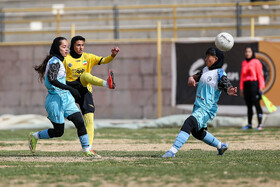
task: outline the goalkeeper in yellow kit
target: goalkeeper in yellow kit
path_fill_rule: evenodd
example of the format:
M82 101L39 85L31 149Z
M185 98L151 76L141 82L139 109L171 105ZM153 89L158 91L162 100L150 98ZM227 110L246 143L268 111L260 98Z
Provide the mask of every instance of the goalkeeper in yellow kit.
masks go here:
M89 139L90 146L92 146L94 135L94 113L95 109L93 100L92 95L92 85L107 87L114 90L115 86L113 72L109 69L109 77L106 81L90 74L93 66L97 65L110 63L119 52L119 48L117 46L111 50L111 55L103 58L90 53L83 52L85 42L85 38L81 36L76 36L71 39L70 53L64 59L63 63L65 67L66 71L66 77L67 85L71 86L79 91L82 99L76 101L79 105L84 119ZM91 147L91 151L98 157L101 157L94 152Z

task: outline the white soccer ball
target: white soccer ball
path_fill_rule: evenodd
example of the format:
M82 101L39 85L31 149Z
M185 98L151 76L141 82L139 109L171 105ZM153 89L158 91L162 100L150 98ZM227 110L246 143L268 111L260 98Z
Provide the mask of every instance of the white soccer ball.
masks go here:
M226 32L221 32L223 33L219 33L216 37L215 40L215 44L218 49L222 51L228 51L232 49L230 48L232 48L234 44L234 40L231 34L230 34Z

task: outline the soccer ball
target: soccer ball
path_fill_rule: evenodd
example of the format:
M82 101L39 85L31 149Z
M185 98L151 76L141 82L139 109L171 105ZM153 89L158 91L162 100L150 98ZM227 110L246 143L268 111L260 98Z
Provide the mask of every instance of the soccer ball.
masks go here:
M216 37L215 40L215 44L218 49L222 51L228 51L232 49L230 48L232 48L234 44L234 40L231 34L230 34L226 32L221 32L223 33L219 33Z

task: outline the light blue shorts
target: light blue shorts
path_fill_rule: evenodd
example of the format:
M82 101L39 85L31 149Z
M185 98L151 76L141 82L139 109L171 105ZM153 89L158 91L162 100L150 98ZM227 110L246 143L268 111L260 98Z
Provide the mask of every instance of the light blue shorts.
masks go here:
M46 98L45 107L48 114L48 118L53 122L61 124L64 123L64 118L67 118L68 116L73 114L77 112L80 112L78 108L75 103L75 101L73 97L69 91L63 91L63 92L52 94L49 93Z
M217 114L214 114L205 110L202 108L195 105L194 104L192 115L193 116L196 118L198 125L199 131L202 128L207 128L207 123L212 120L213 120L216 115Z

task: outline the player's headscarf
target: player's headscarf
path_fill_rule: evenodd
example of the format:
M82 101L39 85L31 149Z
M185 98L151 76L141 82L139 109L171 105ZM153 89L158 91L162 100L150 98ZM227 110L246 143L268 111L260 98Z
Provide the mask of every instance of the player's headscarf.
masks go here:
M71 39L70 54L73 58L79 58L82 56L78 54L77 54L74 49L74 43L75 45L76 41L81 40L85 42L85 38L81 36L76 36Z
M246 58L244 59L248 62L253 59L256 58L255 55L255 50L251 47L246 47L246 49L249 48L252 50L252 54L251 58Z
M210 54L211 56L215 56L219 59L208 69L210 70L217 69L222 67L224 63L224 52L216 48L212 47L210 48L206 51L206 55Z
M66 38L62 37L58 37L54 39L52 44L50 50L49 54L53 56L55 56L61 60L63 63L64 57L61 55L59 47L61 43L61 40L67 40Z

